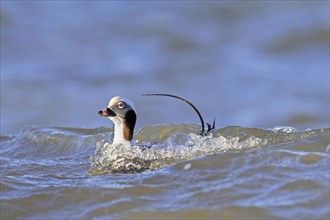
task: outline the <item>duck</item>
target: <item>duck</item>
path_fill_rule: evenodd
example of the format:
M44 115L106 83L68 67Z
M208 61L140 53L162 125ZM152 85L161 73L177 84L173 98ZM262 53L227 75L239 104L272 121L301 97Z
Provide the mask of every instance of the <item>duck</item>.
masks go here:
M137 118L136 110L133 102L126 98L120 96L116 96L109 100L108 106L98 112L98 114L111 120L114 125L114 136L112 144L106 143L96 150L95 156L93 160L93 165L90 173L102 174L107 173L133 173L142 172L151 169L152 160L148 160L135 156L132 146L134 130ZM102 160L102 163L98 162Z
M109 100L108 107L101 110L97 113L101 116L107 117L109 119L114 123L114 134L113 145L120 144L128 145L130 146L132 142L134 133L134 129L136 122L137 118L136 109L132 101L126 98L120 96L116 96ZM143 96L165 96L175 98L180 100L186 103L192 107L198 115L200 119L201 123L201 130L200 135L204 135L206 134L215 128L215 118L212 125L206 122L207 129L205 129L204 121L202 116L196 107L192 103L185 99L181 97L175 95L158 93L154 93L152 94L143 94Z
M114 136L112 144L106 143L99 148L96 149L95 157L93 157L93 163L91 173L101 174L108 173L132 173L141 172L152 169L154 165L152 165L156 160L148 160L135 156L132 144L133 142L134 129L137 119L136 109L132 101L126 98L120 96L116 96L111 98L107 107L98 111L99 115L107 118L113 122L114 126ZM167 94L145 94L142 96L167 96L179 99L190 105L196 112L200 118L202 127L201 135L205 134L204 122L202 116L194 105L189 101L178 96ZM152 148L152 145L133 145L142 151L144 151ZM208 128L206 133L213 129L214 129L214 121L213 126L207 124Z
M134 128L136 123L137 118L136 109L132 101L126 98L120 96L116 96L111 98L107 107L97 112L101 116L106 117L113 122L114 126L114 132L113 145L121 144L130 146L133 139L134 132Z

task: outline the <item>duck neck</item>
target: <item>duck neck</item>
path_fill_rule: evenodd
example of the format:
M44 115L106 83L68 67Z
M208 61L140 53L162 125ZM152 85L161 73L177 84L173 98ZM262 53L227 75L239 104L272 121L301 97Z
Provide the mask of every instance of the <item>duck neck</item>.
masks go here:
M132 139L127 139L127 138L124 134L125 129L123 124L122 121L116 122L118 121L114 121L114 135L113 144L121 144L130 145Z
M124 119L120 118L115 118L117 119L113 120L115 126L114 127L114 135L113 144L127 144L131 145L131 141L133 140L134 128L136 121L136 115L134 111L132 110L127 112L125 117Z

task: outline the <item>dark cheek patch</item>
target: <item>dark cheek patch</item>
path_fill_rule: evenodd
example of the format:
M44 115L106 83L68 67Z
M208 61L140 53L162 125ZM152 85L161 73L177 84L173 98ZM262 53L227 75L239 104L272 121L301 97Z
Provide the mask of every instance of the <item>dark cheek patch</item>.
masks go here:
M134 128L136 121L136 115L134 111L132 110L130 110L126 113L125 118L125 125L123 131L123 135L125 139L131 141L133 138Z
M110 116L116 116L116 113L109 108L105 109L107 110L107 114Z

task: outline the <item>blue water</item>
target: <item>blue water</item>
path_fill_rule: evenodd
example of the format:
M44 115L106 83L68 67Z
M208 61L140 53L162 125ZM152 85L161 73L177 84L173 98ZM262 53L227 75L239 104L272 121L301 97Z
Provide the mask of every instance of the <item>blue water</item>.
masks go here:
M80 1L1 1L0 17L1 31L0 64L1 82L1 218L59 218L222 218L329 218L329 122L330 118L329 93L329 1L182 1L137 2L103 1L96 2ZM152 168L141 173L129 174L113 174L97 162L107 157L106 143L112 143L112 123L96 113L106 106L110 98L116 95L127 97L135 103L138 116L135 137L136 144L159 143L150 151L134 155L145 160L153 159ZM142 97L146 93L169 93L184 97L196 105L208 123L216 119L216 129L211 137L198 138L199 120L191 108L180 101L164 97Z
M102 118L97 117L96 112L106 104L112 96L121 95L133 100L139 111L138 126L172 123L197 123L194 113L184 105L170 100L141 97L141 94L158 92L171 93L187 98L197 106L209 122L216 118L218 126L236 125L252 127L272 127L276 125L287 125L303 129L329 127L329 1L277 2L156 2L122 2L77 2L1 1L1 130L3 134L16 134L23 127L30 124L90 128L106 125Z

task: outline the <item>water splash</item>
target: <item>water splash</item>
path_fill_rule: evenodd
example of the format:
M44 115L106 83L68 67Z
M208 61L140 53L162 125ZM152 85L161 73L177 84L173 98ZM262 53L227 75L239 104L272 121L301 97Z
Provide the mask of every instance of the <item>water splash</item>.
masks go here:
M91 158L92 168L89 174L92 175L97 175L107 173L124 173L141 172L147 170L153 170L170 164L176 162L193 158L204 155L211 154L233 150L238 150L263 147L267 144L267 140L253 136L245 137L242 139L239 137L232 137L216 136L215 138L213 133L211 133L206 136L202 136L196 133L174 132L164 141L156 142L143 142L143 145L136 144L132 146L122 145L113 145L107 142L99 141L96 146L95 156ZM154 138L158 134L153 134L149 134ZM191 131L191 127L187 130ZM142 129L141 133L145 133ZM168 136L163 133L162 135ZM159 132L165 132L160 130Z

